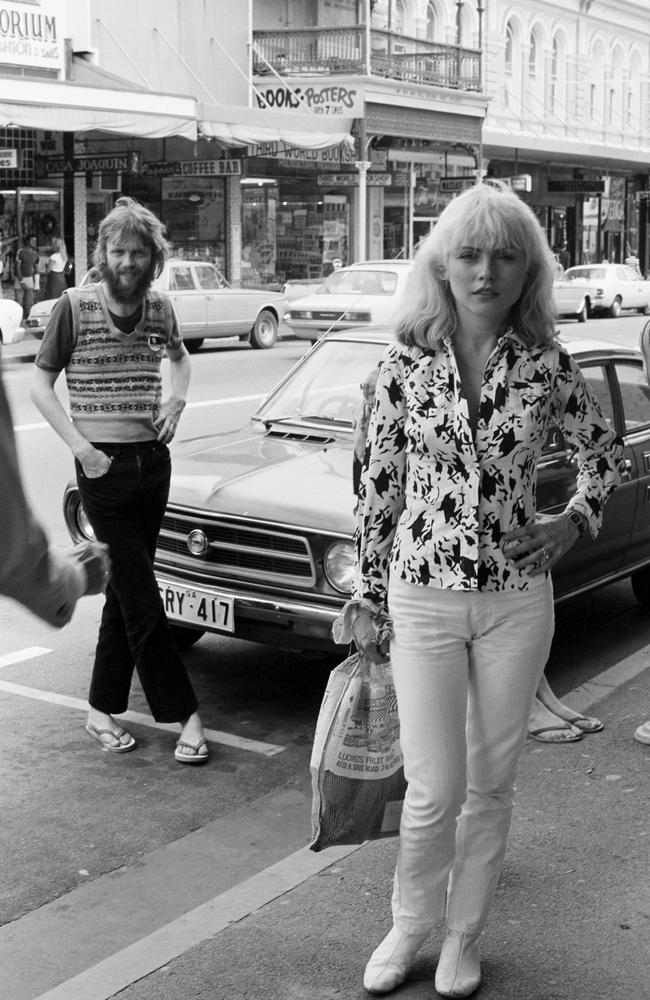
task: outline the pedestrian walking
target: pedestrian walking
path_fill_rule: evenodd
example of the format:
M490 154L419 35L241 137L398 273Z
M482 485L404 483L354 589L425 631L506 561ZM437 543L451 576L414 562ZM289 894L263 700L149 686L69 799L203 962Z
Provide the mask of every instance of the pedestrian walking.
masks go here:
M169 298L150 287L166 261L168 247L162 224L153 213L129 198L121 198L100 225L94 259L102 280L77 289L68 289L56 303L36 360L31 396L43 415L72 451L82 501L97 538L110 546L113 574L106 592L89 694L88 733L107 750L120 753L133 749L135 741L113 718L126 710L134 666L155 720L182 724L174 755L180 763L199 764L207 761L208 751L193 689L170 631L153 570L154 552L168 496L171 465L168 445L174 437L185 404L191 366ZM55 391L55 382L64 369L70 401L70 419ZM171 395L163 401L160 366L164 351L169 359Z
M544 234L530 209L509 190L485 183L453 199L416 253L409 291L397 320L397 340L386 349L379 373L361 478L356 531L357 562L354 595L344 612L357 645L375 662L390 655L398 704L407 793L403 809L392 903L393 927L367 963L363 986L372 993L388 993L405 980L415 955L445 911L446 930L434 982L440 995L467 996L481 983L479 946L503 860L513 804L515 771L526 736L529 712L550 648L554 622L550 570L585 529L598 533L605 501L616 485L622 450L572 358L556 341L552 294L554 262ZM535 513L535 469L550 423L556 422L578 455L578 488L564 512L553 516Z
M35 518L26 497L20 473L12 420L3 382L0 377L0 594L15 600L52 626L61 628L71 620L77 602L83 595L100 593L106 585L111 570L106 546L90 542L58 553L51 549L44 531Z
M34 292L38 288L39 278L38 265L40 257L37 248L36 236L31 235L26 238L23 247L17 251L15 261L15 277L14 284L16 300L23 307L23 319L27 318L34 303Z
M62 238L57 237L53 240L52 251L46 262L46 278L44 296L46 300L59 298L63 292L67 287L67 283L65 273L66 264L68 259L67 250L65 242Z

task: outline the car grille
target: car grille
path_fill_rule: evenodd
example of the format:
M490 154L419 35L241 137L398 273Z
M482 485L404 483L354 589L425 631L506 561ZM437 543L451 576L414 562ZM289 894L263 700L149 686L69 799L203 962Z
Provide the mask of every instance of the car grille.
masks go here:
M170 508L166 512L158 540L158 563L172 564L206 580L215 575L245 580L262 579L266 584L313 586L317 578L308 540L300 535L274 529L266 525L223 516L208 517L204 514ZM208 544L206 554L193 556L188 547L187 540L190 532L200 530L205 534Z

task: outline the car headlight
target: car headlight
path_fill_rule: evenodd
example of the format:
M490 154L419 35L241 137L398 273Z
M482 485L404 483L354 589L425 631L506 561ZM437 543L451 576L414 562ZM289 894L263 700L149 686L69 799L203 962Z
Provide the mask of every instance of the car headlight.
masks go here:
M366 311L350 311L346 313L344 318L347 320L357 322L371 322L372 317L370 312Z
M352 542L344 541L339 541L332 544L326 551L324 561L324 569L327 580L339 592L347 594L351 593L353 585L355 554Z
M288 315L292 319L308 319L308 320L312 319L312 312L308 310L291 310Z

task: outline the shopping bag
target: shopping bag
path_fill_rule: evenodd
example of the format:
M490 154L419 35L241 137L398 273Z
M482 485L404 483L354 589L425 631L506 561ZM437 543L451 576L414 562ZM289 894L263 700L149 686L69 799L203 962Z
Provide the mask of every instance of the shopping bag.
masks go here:
M315 852L336 844L356 844L397 833L406 786L399 737L399 723L396 697L389 663L375 664L361 653L354 653L333 670L328 681L318 717L310 766L312 779L312 840L309 848Z

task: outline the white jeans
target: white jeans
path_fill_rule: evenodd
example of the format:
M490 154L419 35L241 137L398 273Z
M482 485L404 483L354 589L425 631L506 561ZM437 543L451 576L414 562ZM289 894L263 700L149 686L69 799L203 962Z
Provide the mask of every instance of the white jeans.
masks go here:
M447 896L446 919L448 929L473 934L482 932L501 869L513 805L516 768L526 737L530 706L550 650L554 626L553 594L550 576L532 577L528 591L500 592L463 592L412 585L396 578L390 581L388 603L395 628L390 653L399 710L402 748L408 788L403 810L392 903L394 924L407 933L429 932L440 919Z

